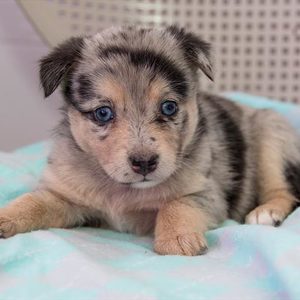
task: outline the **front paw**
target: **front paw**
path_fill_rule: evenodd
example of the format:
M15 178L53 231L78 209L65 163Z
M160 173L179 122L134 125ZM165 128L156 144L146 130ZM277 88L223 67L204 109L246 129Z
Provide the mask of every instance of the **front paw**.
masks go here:
M180 234L173 236L175 237L167 238L156 237L154 244L154 249L158 254L165 255L177 255L194 256L206 253L208 248L207 249L207 244L204 236L198 233L189 233L185 234Z
M0 238L7 238L12 236L16 234L17 230L16 229L16 225L14 221L8 217L0 214Z

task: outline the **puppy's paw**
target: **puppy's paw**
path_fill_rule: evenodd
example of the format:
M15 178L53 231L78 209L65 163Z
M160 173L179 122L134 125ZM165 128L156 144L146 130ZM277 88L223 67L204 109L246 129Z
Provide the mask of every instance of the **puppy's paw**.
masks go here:
M16 234L17 233L16 224L13 220L8 217L4 216L0 214L0 238L7 238L12 236Z
M259 206L252 211L246 216L245 223L248 224L257 224L264 225L279 226L283 221L286 218L287 214L283 211L273 206L268 204L264 204L264 205Z
M207 245L204 236L198 233L190 233L186 234L181 234L168 239L160 238L159 237L155 239L154 249L158 254L165 255L178 255L193 256L203 254L207 252Z

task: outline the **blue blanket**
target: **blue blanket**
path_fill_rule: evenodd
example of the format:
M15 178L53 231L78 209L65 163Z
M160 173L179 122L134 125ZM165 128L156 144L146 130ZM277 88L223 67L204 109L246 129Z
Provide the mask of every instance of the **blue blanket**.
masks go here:
M205 299L300 299L300 209L297 209L279 228L257 225L241 225L231 220L226 221L220 228L207 232L209 251L206 255L196 257L160 256L153 252L151 238L119 233L96 228L56 229L44 230L23 234L4 240L0 240L0 300L27 300L41 299L45 300L126 299L196 300ZM46 163L46 156L49 150L49 143L40 143L9 153L0 153L0 206L3 206L17 196L34 188ZM300 128L300 109L296 106L285 104L238 93L229 93L229 97L234 100L257 107L271 107L286 115L296 127Z

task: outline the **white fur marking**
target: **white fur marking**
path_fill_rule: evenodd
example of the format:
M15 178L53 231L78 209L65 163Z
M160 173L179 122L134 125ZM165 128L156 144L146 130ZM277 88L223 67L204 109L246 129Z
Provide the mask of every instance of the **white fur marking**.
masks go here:
M249 213L246 218L245 223L248 224L270 225L273 226L282 221L283 219L283 217L279 215L276 211L259 208L256 208L256 209Z
M273 225L274 221L270 213L271 212L265 211L260 211L262 212L258 212L257 216L258 222L258 224L267 225Z

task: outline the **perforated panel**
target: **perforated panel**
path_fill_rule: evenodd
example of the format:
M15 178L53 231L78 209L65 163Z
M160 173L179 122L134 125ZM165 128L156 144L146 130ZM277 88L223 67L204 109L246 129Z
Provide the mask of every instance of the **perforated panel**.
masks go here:
M214 54L215 82L211 83L202 77L201 82L203 88L217 92L228 90L238 90L271 97L291 102L300 102L299 86L300 70L300 0L131 0L127 1L113 0L19 0L21 4L44 37L53 45L70 36L82 34L91 34L109 26L127 24L142 24L152 26L164 26L175 23L194 31L213 44Z

